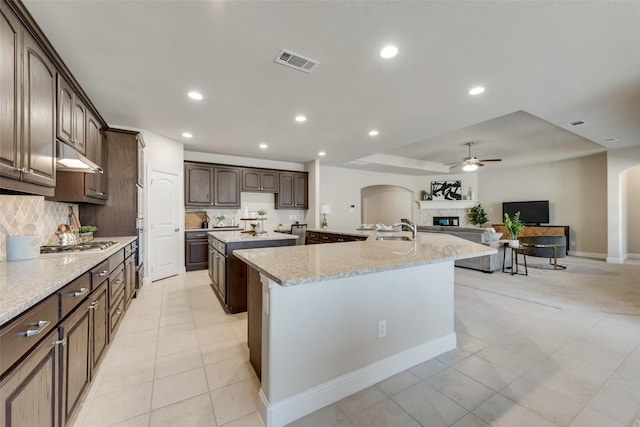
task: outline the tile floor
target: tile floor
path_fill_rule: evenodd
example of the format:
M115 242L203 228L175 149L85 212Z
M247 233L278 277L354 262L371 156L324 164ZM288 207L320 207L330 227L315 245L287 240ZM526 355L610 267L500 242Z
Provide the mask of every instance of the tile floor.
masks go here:
M310 427L507 426L630 427L640 411L640 316L626 316L562 310L462 287L456 287L456 328L459 348L435 359L425 362L294 422L291 426ZM75 420L74 427L124 426L182 426L263 427L256 412L259 383L248 361L246 314L225 315L208 285L207 271L197 271L146 285L130 307L86 397Z

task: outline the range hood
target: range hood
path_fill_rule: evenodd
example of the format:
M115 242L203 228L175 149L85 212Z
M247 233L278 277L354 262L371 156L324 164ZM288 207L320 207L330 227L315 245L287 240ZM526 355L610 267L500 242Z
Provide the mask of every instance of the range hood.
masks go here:
M75 149L59 140L56 140L56 154L57 156L56 169L60 171L71 172L94 173L103 173L103 169L82 155L77 151Z

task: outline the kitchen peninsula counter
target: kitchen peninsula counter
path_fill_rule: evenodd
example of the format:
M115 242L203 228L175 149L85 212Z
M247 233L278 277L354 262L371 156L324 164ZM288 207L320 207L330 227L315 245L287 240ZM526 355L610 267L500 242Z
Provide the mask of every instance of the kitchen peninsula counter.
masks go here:
M117 242L104 250L66 253L41 254L38 259L20 261L0 262L0 326L54 293L65 285L83 274L135 240L135 236L125 237L101 237L96 240Z
M282 427L303 416L456 347L456 335L454 329L454 260L496 253L496 249L446 234L419 233L418 240L376 240L381 236L400 238L412 234L408 232L357 231L368 234L367 240L338 243L245 250L238 250L234 253L249 266L248 299L248 342L251 363L261 379L258 401L259 414L266 427Z
M297 246L284 248L267 248L248 251L236 250L236 255L249 265L265 275L281 286L290 286L319 281L373 273L447 261L451 261L496 253L496 249L450 235L433 233L418 233L418 239L409 241L397 240L375 240L379 237L402 236L411 237L411 232L380 232L372 230L351 233L358 236L368 236L367 240L334 244ZM345 231L334 231L345 235Z

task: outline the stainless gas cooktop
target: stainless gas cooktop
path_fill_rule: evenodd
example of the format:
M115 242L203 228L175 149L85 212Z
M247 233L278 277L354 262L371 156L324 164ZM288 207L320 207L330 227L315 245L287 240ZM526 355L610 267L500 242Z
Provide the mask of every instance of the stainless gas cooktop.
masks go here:
M75 252L92 251L96 251L103 250L117 243L116 242L110 241L95 241L91 241L85 242L73 245L57 246L41 246L40 253L56 253Z

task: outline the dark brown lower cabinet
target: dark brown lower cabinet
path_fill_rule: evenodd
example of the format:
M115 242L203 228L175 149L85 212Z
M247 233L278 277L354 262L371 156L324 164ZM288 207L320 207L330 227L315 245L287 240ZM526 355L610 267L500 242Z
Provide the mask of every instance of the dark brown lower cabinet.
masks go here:
M253 268L248 267L247 290L247 304L248 326L248 340L247 344L250 351L250 362L258 378L261 379L261 362L262 340L262 286L259 272Z
M206 231L193 232L189 231L185 233L185 263L186 271L190 271L208 269L209 267L209 251L207 233Z
M63 427L72 424L82 400L94 376L94 371L106 354L109 343L125 312L126 277L125 264L136 259L132 254L124 261L125 250L116 253L90 271L72 281L38 304L0 327L0 427ZM128 272L134 282L137 274L134 261Z
M91 378L91 360L90 347L92 331L91 324L91 312L87 298L60 324L60 333L65 343L62 349L62 425L67 425L83 394L89 385Z
M92 335L91 339L92 359L91 373L93 378L93 372L100 361L105 354L109 341L108 327L109 321L109 315L107 293L107 283L106 279L91 295L89 308L91 312L91 325Z
M0 419L5 427L20 427L24 426L55 427L60 426L60 418L58 412L60 399L59 364L58 330L54 329L35 347L21 363L7 373L0 383L1 397L0 406Z

